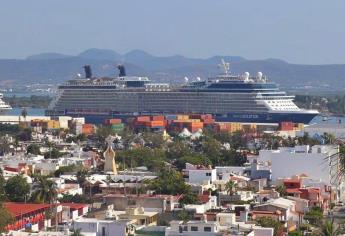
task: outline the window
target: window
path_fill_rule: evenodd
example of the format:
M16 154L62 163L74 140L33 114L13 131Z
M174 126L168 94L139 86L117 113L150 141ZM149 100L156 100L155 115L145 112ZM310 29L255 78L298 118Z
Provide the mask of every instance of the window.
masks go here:
M211 176L211 173L206 173L206 176Z
M198 231L198 227L196 226L191 226L191 231Z
M211 227L204 227L204 232L211 232Z

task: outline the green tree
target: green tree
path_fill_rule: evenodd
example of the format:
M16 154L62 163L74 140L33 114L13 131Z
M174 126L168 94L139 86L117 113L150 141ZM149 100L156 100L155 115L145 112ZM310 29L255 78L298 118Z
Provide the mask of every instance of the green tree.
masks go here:
M21 116L23 117L25 122L26 122L26 118L28 114L27 110L25 109L27 108L23 108L21 112Z
M278 221L268 217L261 217L256 220L257 224L263 227L274 228L274 236L278 236L283 230L283 224Z
M180 140L177 140L177 141L170 143L167 146L166 155L169 160L177 160L182 157L184 156L188 156L192 153L190 149L186 143Z
M294 230L296 231L289 232L288 235L289 236L303 236L303 235L302 231L298 230Z
M160 133L145 132L143 135L143 139L144 139L148 147L149 146L151 148L162 148L164 142L162 136L162 134Z
M25 129L20 129L16 136L16 138L20 141L30 141L32 137L32 135L31 137L32 132L30 128L23 128Z
M5 190L5 185L6 183L5 178L4 178L2 169L0 167L0 202L6 201L7 199L6 193Z
M48 152L44 153L44 158L47 159L57 159L63 155L57 148L53 147L54 148L50 148L50 150Z
M61 174L72 173L78 173L76 172L80 171L84 169L84 167L80 165L70 165L66 166L63 166L59 167L59 169L55 171L54 175L55 177L59 177Z
M185 193L179 201L180 204L183 205L191 204L195 204L199 203L198 197L197 194L191 192L191 191L187 191L189 192Z
M323 212L321 208L319 207L313 207L309 212L305 213L304 218L306 221L307 219L310 224L317 226L321 225L322 221L324 216L323 217Z
M10 149L10 144L5 136L1 137L1 130L0 132L0 156L9 153ZM1 124L0 126L0 131L1 129Z
M283 197L287 195L286 188L284 185L280 185L276 187L275 190L279 193L281 197Z
M175 170L171 170L164 168L163 168L159 174L158 178L152 180L150 184L149 183L149 188L159 194L177 195L186 193L190 191L190 186L188 186L185 182L183 177L181 173Z
M179 212L177 216L177 218L185 223L189 221L190 220L190 216L187 211L183 210Z
M117 157L119 163L125 163L126 167L132 168L133 167L141 166L145 166L150 170L154 171L158 171L163 165L163 164L166 160L165 151L161 149L154 149L146 147L141 147L133 149L122 151L117 152L118 156Z
M27 148L27 154L32 153L30 154L39 155L41 154L39 145L35 144L30 144Z
M326 220L321 226L320 230L320 234L323 236L332 236L343 235L343 233L340 228L341 227L336 226L336 224L334 224L334 219L330 220Z
M85 236L81 233L81 229L74 229L72 232L71 236Z
M193 152L193 154L186 156L184 156L176 160L175 164L178 169L180 169L180 170L185 168L185 164L188 163L195 165L203 165L205 166L212 165L212 162L205 156L201 154L194 154Z
M10 201L17 202L23 202L28 198L30 191L30 186L27 182L26 178L23 177L23 175L17 175L8 179L5 186L5 189L7 197Z
M226 166L243 166L243 164L247 162L247 159L245 155L236 151L237 150L232 149L230 150L221 150L220 163L221 165Z
M68 194L64 194L62 198L59 198L59 202L64 202L69 203L73 202L74 203L84 203L91 204L92 202L92 201L89 197L84 194L81 195L79 194L72 195Z
M207 137L203 142L202 145L202 149L205 155L212 161L213 165L219 165L220 163L221 151L222 147L221 143L217 140L211 137Z
M336 139L334 135L329 133L325 133L321 136L324 141L324 144L333 144Z
M5 227L9 224L13 223L14 222L14 218L13 217L4 206L0 203L0 233L2 233L6 232Z
M234 181L231 180L229 181L225 184L225 189L228 195L232 196L233 195L236 193L237 185Z
M57 195L57 187L55 182L51 180L50 180L45 176L39 176L35 182L34 191L32 194L31 198L33 202L38 203L54 203L56 199Z

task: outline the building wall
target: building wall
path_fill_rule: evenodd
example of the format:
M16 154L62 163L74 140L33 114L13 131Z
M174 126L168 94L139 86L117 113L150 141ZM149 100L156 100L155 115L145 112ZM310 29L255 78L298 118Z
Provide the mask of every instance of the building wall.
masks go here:
M326 155L322 154L313 154L295 153L289 154L291 153L281 153L272 155L272 177L273 181L279 178L286 178L290 177L294 175L305 174L310 178L319 179L328 183L330 182L330 172L326 158Z
M211 183L216 180L216 170L214 169L206 169L208 170L201 169L203 170L200 169L196 170L189 170L189 183L193 183L198 184L204 183L206 181L211 182Z
M96 232L97 236L113 236L116 231L116 235L126 235L126 225L124 224L117 223L114 221L97 221L96 218L94 222L88 221L74 221L73 223L73 227L76 231L76 229L80 229L82 234L83 233L92 232ZM105 234L103 235L103 227L104 229Z
M338 152L337 146L328 146L316 145L310 149L306 146L301 146L294 148L286 148L279 150L268 150L260 151L260 160L265 161L271 161L272 176L272 180L275 181L279 178L288 178L294 175L298 175L303 173L307 175L310 179L319 179L328 184L334 179L330 176L334 176L336 171L336 163L337 159L335 157L328 160L329 156ZM328 167L331 164L332 168ZM332 163L329 163L330 160Z

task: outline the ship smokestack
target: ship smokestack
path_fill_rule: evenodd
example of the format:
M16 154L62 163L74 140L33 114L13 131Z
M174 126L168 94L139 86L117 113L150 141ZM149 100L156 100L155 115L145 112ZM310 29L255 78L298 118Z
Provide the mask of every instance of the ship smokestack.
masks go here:
M118 65L117 67L119 70L119 77L125 77L126 75L126 73L124 65L120 65L122 64Z
M85 74L85 78L89 78L88 79L92 78L92 73L91 66L90 65L86 65L82 68L84 68Z

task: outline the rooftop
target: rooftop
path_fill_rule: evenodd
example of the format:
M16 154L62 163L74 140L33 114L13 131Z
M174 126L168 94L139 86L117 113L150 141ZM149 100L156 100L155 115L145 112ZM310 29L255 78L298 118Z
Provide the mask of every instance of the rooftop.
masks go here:
M36 211L43 210L45 210L51 207L51 205L49 204L34 204L22 203L6 202L5 204L4 202L4 207L15 217L17 217L26 214L32 213Z

